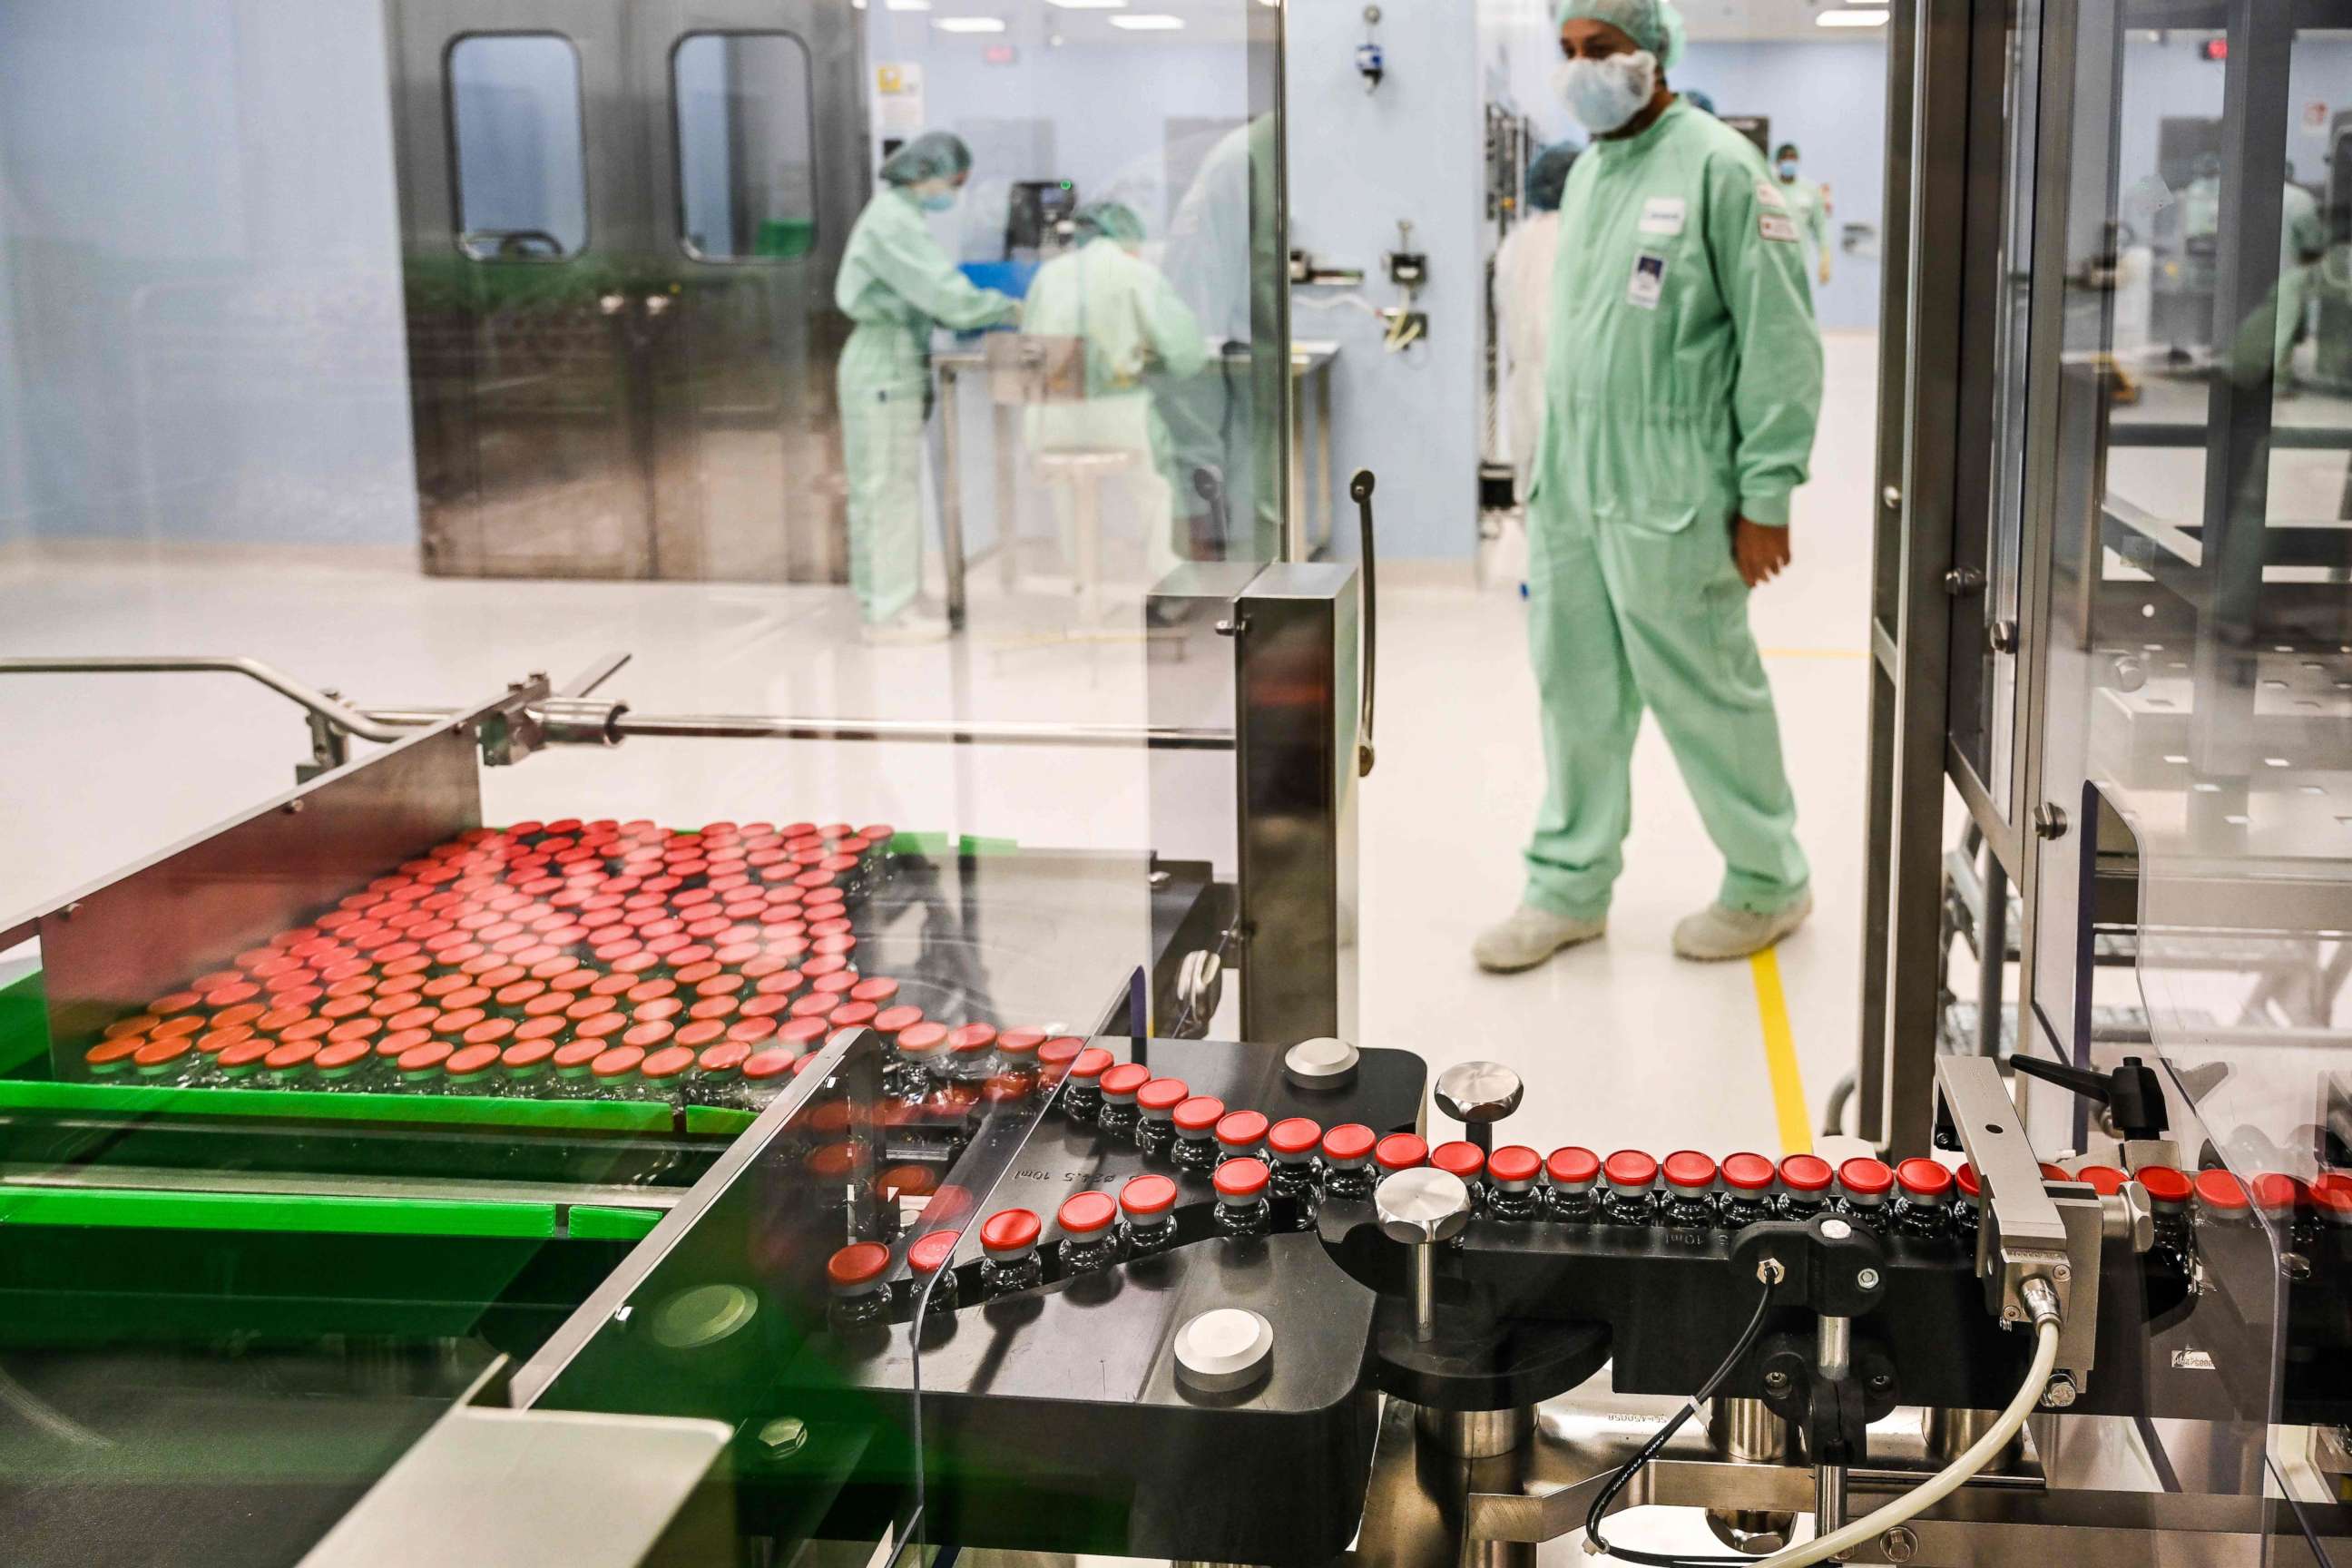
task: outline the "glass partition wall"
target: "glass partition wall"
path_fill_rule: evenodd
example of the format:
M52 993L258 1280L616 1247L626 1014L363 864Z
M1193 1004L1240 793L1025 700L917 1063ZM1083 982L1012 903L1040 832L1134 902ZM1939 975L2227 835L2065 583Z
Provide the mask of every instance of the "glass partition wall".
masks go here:
M0 7L0 718L16 763L0 773L0 1109L15 1295L0 1369L52 1415L6 1466L26 1487L111 1485L152 1505L190 1433L325 1421L348 1440L289 1437L212 1488L293 1487L270 1541L313 1540L461 1395L487 1400L738 1147L792 1068L838 1028L920 1023L1067 1040L1108 1031L1207 1033L1222 993L1174 974L1189 952L1226 952L1241 866L1234 597L1282 552L1291 391L1282 226L1281 9L1255 0L1170 0L1145 12L1030 1L416 0L297 7L156 4ZM730 1177L725 1244L772 1266L787 1208L845 1118L901 1241L964 1144L915 1177L873 1109L886 1062L870 1042ZM633 1415L750 1421L749 1405L631 1390ZM736 1306L689 1281L660 1331L693 1337ZM186 1510L191 1552L259 1527ZM803 1273L785 1323L825 1314L824 1286ZM904 1531L916 1488L905 1490L856 1516ZM165 1391L150 1405L103 1402L133 1382Z
M2023 560L2047 564L2040 595L2027 595L2026 660L2041 685L2016 704L2030 899L2021 1047L2104 1069L2134 1057L2162 1066L2202 1253L2194 1320L2151 1323L2144 1377L2169 1387L2200 1371L2209 1426L2159 1422L2142 1435L2168 1487L2250 1497L2325 1498L2336 1469L2306 1412L2341 1374L2329 1345L2343 1306L2314 1280L2314 1252L2352 1204L2352 525L2350 189L2339 166L2352 80L2352 16L2252 5L2157 5L2112 1L2041 12L2031 39L2042 79L2030 384L2003 393L2028 433ZM2084 1100L2037 1089L2028 1111L2044 1147L2084 1149L2115 1133ZM2272 1516L2282 1535L2299 1533L2291 1509Z

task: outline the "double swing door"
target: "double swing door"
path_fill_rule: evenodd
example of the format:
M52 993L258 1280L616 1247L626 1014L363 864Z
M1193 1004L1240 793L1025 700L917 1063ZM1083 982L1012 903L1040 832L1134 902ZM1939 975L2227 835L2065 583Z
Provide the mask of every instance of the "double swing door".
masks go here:
M845 561L844 495L833 370L845 331L830 298L842 247L867 190L856 11L814 0L394 0L390 26L414 426L425 569L443 575L836 581Z

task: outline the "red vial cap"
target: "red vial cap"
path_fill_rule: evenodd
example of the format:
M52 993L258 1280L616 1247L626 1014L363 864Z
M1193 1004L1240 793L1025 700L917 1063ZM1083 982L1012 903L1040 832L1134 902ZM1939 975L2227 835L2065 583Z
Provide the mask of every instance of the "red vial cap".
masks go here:
M2040 1173L2045 1181L2071 1181L2074 1179L2059 1165L2049 1162L2040 1162L2039 1166Z
M1792 1192L1817 1194L1826 1192L1832 1184L1836 1173L1827 1162L1809 1153L1785 1157L1780 1166L1780 1180Z
M541 1067L547 1064L555 1053L556 1047L552 1040L541 1037L508 1047L502 1054L501 1061L510 1070L526 1069Z
M310 1061L319 1054L321 1047L314 1039L279 1045L269 1052L264 1060L264 1066L272 1070L289 1069ZM169 1057L150 1057L162 1041L142 1048L133 1059L142 1066L167 1059Z
M1244 1157L1227 1161L1217 1168L1213 1178L1213 1184L1220 1202L1235 1203L1254 1202L1264 1194L1270 1176L1267 1168L1259 1159Z
M1268 1132L1268 1121L1262 1113L1249 1109L1226 1112L1214 1125L1214 1136L1221 1148L1226 1151L1252 1151L1263 1146Z
M346 1041L330 1045L320 1051L315 1058L315 1064L321 1071L338 1071L351 1068L366 1059L372 1054L373 1047L364 1041Z
M1727 1187L1737 1192L1754 1193L1766 1191L1773 1184L1777 1173L1772 1162L1759 1154L1744 1152L1727 1156L1721 1164L1720 1173Z
M694 1065L696 1055L694 1050L683 1046L672 1046L651 1053L645 1057L640 1069L643 1076L650 1079L673 1078L684 1073Z
M1046 1037L1044 1031L1034 1029L1009 1029L999 1033L997 1047L1001 1055L1017 1058L1031 1058L1035 1056L1046 1042Z
M468 1076L485 1072L500 1059L501 1052L499 1047L489 1044L474 1044L455 1052L446 1059L446 1069L451 1076Z
M86 1052L85 1061L93 1066L103 1066L120 1062L132 1056L147 1043L143 1036L131 1035L104 1040Z
M1523 1191L1532 1186L1543 1166L1542 1157L1531 1146L1507 1145L1495 1151L1486 1161L1487 1175L1499 1186L1509 1191Z
M217 1059L224 1068L249 1068L265 1059L273 1047L268 1041L261 1039L249 1039L226 1048Z
M1641 1151L1622 1150L1612 1153L1602 1164L1603 1174L1612 1186L1640 1188L1648 1188L1656 1181L1658 1165L1654 1158Z
M1664 1162L1662 1169L1669 1185L1685 1192L1703 1192L1712 1188L1717 1175L1717 1165L1712 1158L1701 1152L1685 1150L1670 1153Z
M790 1071L798 1056L793 1050L779 1048L755 1053L745 1059L741 1068L744 1078L755 1081L761 1081L780 1077Z
M1123 1063L1108 1069L1101 1075L1100 1085L1103 1093L1108 1099L1124 1101L1135 1099L1145 1085L1152 1080L1149 1067L1135 1063Z
M2308 1204L2309 1196L2303 1184L2292 1176L2278 1173L2265 1173L2256 1176L2251 1185L2255 1201L2265 1212L2273 1214L2289 1213L2301 1204Z
M1152 1217L1171 1214L1178 1199L1178 1187L1172 1180L1163 1175L1152 1173L1133 1177L1123 1185L1119 1196L1119 1206L1129 1217Z
M425 1029L418 1028L390 1033L375 1043L377 1056L395 1060L409 1050L430 1042L432 1037Z
M2200 1172L2195 1179L2195 1192L2200 1203L2208 1207L2229 1213L2243 1212L2249 1207L2251 1199L2244 1186L2234 1174L2225 1170L2212 1169Z
M1266 1143L1270 1151L1279 1158L1297 1160L1311 1157L1319 1144L1323 1131L1318 1123L1307 1118L1287 1118L1272 1125L1267 1131Z
M1429 1161L1429 1145L1415 1134L1400 1132L1379 1139L1373 1149L1374 1163L1383 1171L1397 1172L1421 1167Z
M960 1232L943 1229L928 1233L912 1244L908 1254L908 1266L917 1275L934 1275L948 1266L953 1258L960 1239Z
M1150 1079L1137 1093L1138 1106L1147 1113L1169 1114L1191 1097L1189 1089L1183 1080L1171 1078Z
M1028 1209L1017 1207L998 1211L982 1226L981 1236L983 1247L991 1256L1018 1256L1034 1247L1041 1232L1041 1224L1037 1215Z
M2195 1185L2187 1175L2174 1168L2162 1166L2147 1166L2134 1173L2134 1181L2143 1188L2153 1201L2185 1204L2192 1194Z
M968 1023L950 1031L947 1041L950 1050L960 1055L975 1055L992 1048L997 1039L997 1033L993 1026L984 1023Z
M2090 1164L2080 1167L2075 1175L2076 1180L2088 1184L2102 1196L2118 1194L2128 1178L2126 1173L2117 1168L2103 1164Z
M826 1016L827 1027L836 1030L865 1026L872 1023L877 1011L871 1004L852 1002L837 1008Z
M1601 1160L1592 1151L1580 1146L1566 1146L1554 1151L1544 1163L1545 1174L1553 1184L1574 1187L1586 1186L1597 1180L1601 1173Z
M1056 1223L1065 1236L1093 1236L1108 1230L1118 1215L1118 1205L1108 1193L1090 1190L1077 1194L1064 1202L1057 1212Z
M453 1054L453 1047L442 1041L431 1041L403 1053L397 1059L397 1067L403 1073L415 1073L439 1068Z
M725 1037L728 1025L720 1020L704 1019L692 1022L678 1029L674 1038L676 1047L698 1050L717 1043Z
M1902 1161L1895 1169L1895 1178L1906 1197L1929 1201L1943 1201L1948 1198L1955 1184L1953 1173L1939 1162L1923 1157L1913 1157Z
M1044 1042L1037 1049L1037 1057L1041 1066L1049 1068L1066 1068L1086 1047L1084 1042L1074 1037L1064 1037Z
M709 1047L702 1052L698 1059L698 1069L706 1073L719 1074L740 1070L751 1056L751 1045L739 1039L731 1039Z
M1962 1163L1956 1173L1956 1184L1960 1195L1974 1200L1981 1195L1981 1184L1971 1163Z
M1221 1100L1207 1096L1195 1096L1183 1100L1175 1109L1173 1114L1174 1124L1181 1132L1191 1134L1211 1134L1224 1113L1224 1105Z
M934 1022L914 1024L900 1030L897 1037L897 1047L903 1053L919 1056L929 1055L943 1047L947 1042L949 1032L945 1026Z
M591 1071L597 1079L616 1079L636 1069L645 1058L645 1053L635 1047L618 1046L602 1052L591 1062Z
M881 1244L868 1241L851 1244L835 1251L827 1265L828 1279L835 1291L860 1292L873 1287L887 1270L890 1261L890 1250Z
M1335 1164L1350 1166L1360 1164L1370 1156L1377 1143L1377 1136L1370 1127L1354 1122L1331 1127L1324 1135L1321 1145L1322 1153L1326 1161Z
M1868 1157L1856 1157L1844 1162L1839 1166L1837 1173L1839 1184L1849 1195L1869 1198L1884 1197L1892 1188L1894 1180L1893 1172L1883 1162Z
M1114 1058L1108 1050L1098 1047L1087 1047L1080 1050L1069 1065L1067 1076L1084 1081L1097 1080L1114 1063Z
M2340 1172L2323 1172L2308 1186L2307 1193L2312 1205L2335 1224L2352 1223L2352 1178Z
M852 986L850 994L854 1000L876 1004L877 1007L891 1001L899 990L899 983L895 979L880 976L861 979Z
M874 1018L872 1026L885 1034L898 1035L908 1028L921 1022L923 1016L921 1008L911 1005L900 1005L881 1009Z
M1475 1144L1464 1141L1454 1141L1438 1145L1429 1152L1429 1164L1455 1175L1466 1184L1477 1181L1486 1173L1486 1156Z

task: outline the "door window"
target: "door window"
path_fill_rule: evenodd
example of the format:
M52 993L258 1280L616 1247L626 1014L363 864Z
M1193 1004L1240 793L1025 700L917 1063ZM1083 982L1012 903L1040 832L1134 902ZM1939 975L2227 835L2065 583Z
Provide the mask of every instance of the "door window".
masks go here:
M460 37L449 48L446 75L452 137L458 243L464 253L477 260L559 260L577 254L586 243L587 216L579 58L572 41L554 34L488 34Z
M815 182L810 59L801 40L784 32L698 32L684 37L672 54L672 86L677 133L679 244L691 258L710 262L766 262L806 256L814 240Z

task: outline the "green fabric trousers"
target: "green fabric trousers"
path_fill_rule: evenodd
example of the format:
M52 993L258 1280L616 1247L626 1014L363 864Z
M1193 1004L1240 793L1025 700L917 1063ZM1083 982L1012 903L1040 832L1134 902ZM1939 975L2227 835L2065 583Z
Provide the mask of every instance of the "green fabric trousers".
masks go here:
M1562 515L1542 497L1530 512L1530 649L1538 689L1549 788L1527 857L1527 902L1574 918L1596 918L1607 910L1632 818L1631 757L1643 709L1654 712L1708 833L1727 864L1718 897L1728 907L1759 911L1782 909L1805 892L1811 871L1794 836L1795 803L1786 775L1773 698L1748 618L1748 589L1738 574L1725 526L1701 523L1667 532L1624 521L1600 523Z

